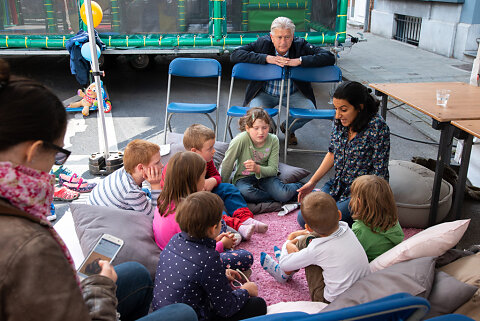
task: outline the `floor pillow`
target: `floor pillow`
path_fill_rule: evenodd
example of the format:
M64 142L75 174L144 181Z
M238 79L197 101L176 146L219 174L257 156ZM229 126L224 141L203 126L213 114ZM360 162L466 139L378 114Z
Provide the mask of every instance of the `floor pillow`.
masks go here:
M70 208L73 218L77 235L79 239L82 251L86 257L103 233L110 234L123 240L125 243L111 264L115 265L130 261L135 261L144 265L149 271L153 280L156 270L159 256L161 251L154 240L151 218L139 212L101 206L96 206L84 204L71 204Z
M399 263L379 271L370 274L354 283L350 288L340 295L321 312L331 311L364 303L379 299L389 295L401 292L405 292L415 296L420 296L426 298L429 296L434 278L435 270L435 257L424 257Z
M409 161L395 160L389 161L389 169L390 177L389 181L395 200L397 206L399 221L402 227L424 228L428 227L428 222L431 198L435 173L427 168ZM448 213L452 204L453 187L446 181L442 179L437 218L437 223L442 221Z
M422 257L433 256L437 257L443 254L449 249L455 246L462 237L469 225L470 219L465 220L460 220L438 224L433 226L418 233L389 250L378 257L370 263L370 268L372 272L377 271L403 261Z

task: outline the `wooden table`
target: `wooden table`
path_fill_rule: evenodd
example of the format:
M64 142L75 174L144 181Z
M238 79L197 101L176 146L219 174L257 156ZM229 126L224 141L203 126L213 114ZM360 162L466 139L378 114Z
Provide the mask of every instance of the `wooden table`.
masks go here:
M461 120L459 121L452 121L451 124L462 131L465 135L464 140L464 145L463 147L461 161L458 178L456 186L455 193L453 208L457 220L460 217L462 202L464 195L469 164L472 145L474 136L480 139L480 120Z
M440 83L400 83L370 84L370 87L375 88L375 94L382 97L381 113L385 120L386 118L388 95L416 109L432 118L432 127L441 131L434 181L429 218L429 225L435 225L441 185L445 164L449 166L454 132L455 127L450 124L451 121L463 120L480 119L480 88L465 83L457 82L442 82ZM436 106L436 89L451 89L451 94L446 107ZM453 210L459 210L463 196L457 197L456 201L460 202ZM457 211L456 215L460 215Z

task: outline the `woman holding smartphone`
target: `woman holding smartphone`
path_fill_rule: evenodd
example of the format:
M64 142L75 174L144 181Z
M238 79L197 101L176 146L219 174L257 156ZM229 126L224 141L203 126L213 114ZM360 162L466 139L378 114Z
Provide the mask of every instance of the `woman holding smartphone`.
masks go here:
M117 320L119 311L121 320L197 320L195 312L188 305L172 305L148 315L153 286L148 271L140 264L132 262L121 264L114 268L106 261L100 261L101 273L89 276L80 282L77 276L73 261L66 246L46 218L52 200L55 179L48 173L53 164L63 164L71 153L62 147L67 123L65 108L57 97L45 87L29 79L10 77L9 65L0 58L0 272L0 320L70 320Z

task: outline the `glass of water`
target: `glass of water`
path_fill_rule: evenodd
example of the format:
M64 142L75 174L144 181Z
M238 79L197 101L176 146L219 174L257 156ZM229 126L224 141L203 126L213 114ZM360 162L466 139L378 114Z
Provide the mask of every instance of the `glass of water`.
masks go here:
M437 105L444 107L447 107L447 102L449 98L451 91L452 90L444 89L437 89L436 92Z

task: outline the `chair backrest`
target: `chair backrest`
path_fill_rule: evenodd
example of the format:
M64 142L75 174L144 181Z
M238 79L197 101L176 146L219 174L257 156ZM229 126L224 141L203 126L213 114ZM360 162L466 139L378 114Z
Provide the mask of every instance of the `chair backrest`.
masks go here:
M398 293L383 298L362 304L337 310L317 314L301 319L303 321L309 321L320 320L325 321L348 320L367 320L372 321L395 320L399 321L406 320L412 321L417 320L422 320L424 316L428 313L430 306L429 302L423 298L413 296L407 293Z
M293 80L297 80L307 82L327 83L332 82L340 82L342 79L342 72L338 66L332 65L333 66L317 67L291 67L289 71L289 78Z
M264 64L242 63L238 63L234 65L232 72L232 77L242 79L260 81L279 80L284 77L284 68L271 64Z
M216 77L221 75L221 65L218 61L214 59L204 58L176 58L170 62L169 67L169 74L177 76L186 77Z

